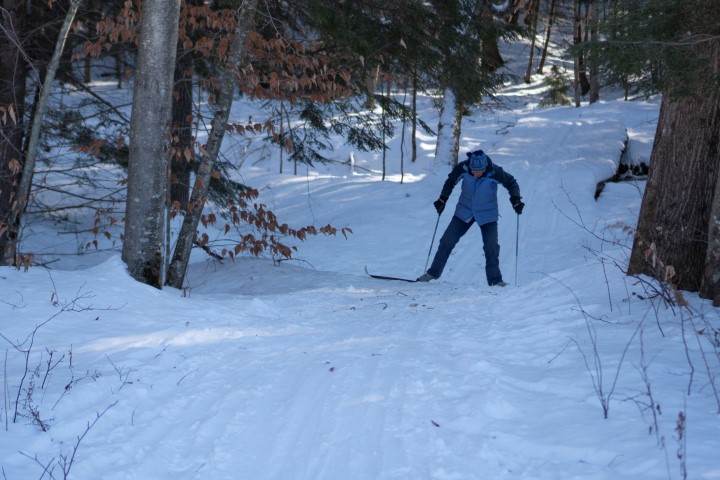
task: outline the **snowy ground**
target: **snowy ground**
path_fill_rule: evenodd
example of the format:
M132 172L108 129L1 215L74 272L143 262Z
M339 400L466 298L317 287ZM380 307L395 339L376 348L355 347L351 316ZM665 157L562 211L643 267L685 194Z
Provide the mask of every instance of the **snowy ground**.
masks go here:
M301 244L295 261L245 258L218 264L197 251L186 290L156 290L130 280L117 253L63 259L54 269L0 270L0 332L4 339L4 394L0 458L4 479L60 478L87 479L430 479L453 480L478 479L683 479L720 479L720 427L714 381L720 367L710 333L720 327L717 308L687 293L692 309L669 308L658 298L647 301L648 286L622 274L631 238L624 227L635 225L643 182L610 183L595 201L596 184L614 174L626 140L631 161L648 161L658 110L658 100L647 102L608 101L580 108L536 109L528 102L498 113L477 112L464 120L462 150L479 146L518 180L527 207L517 223L504 190L500 191L501 268L510 287L490 289L485 283L481 236L475 227L460 241L441 280L425 284L374 280L363 273L364 265L376 273L414 278L423 272L438 217L432 207L450 167L433 159L434 137L421 138L421 157L413 165L405 159L401 184L398 138L391 143L387 181L380 181L381 155L354 152L356 166L333 164L279 175L277 158L243 164L241 180L260 189L260 200L291 225L326 224L353 229L350 237L312 238ZM46 233L29 237L38 252L59 240ZM449 208L441 217L432 253L453 209ZM347 160L351 152L338 141L337 160ZM680 411L687 417L683 429L677 429ZM508 96L522 96L523 91L508 89ZM248 117L238 105L237 118ZM424 119L433 125L431 108Z

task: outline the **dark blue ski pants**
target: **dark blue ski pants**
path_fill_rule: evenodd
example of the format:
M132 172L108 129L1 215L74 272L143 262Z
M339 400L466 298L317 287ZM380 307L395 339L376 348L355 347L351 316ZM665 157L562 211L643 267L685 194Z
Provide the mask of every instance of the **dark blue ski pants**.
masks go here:
M475 222L474 219L467 223L454 215L451 221L439 242L438 249L430 268L426 272L437 278L441 276L450 255L460 238L466 234L469 229ZM483 248L485 256L485 268L487 281L489 285L493 285L498 282L502 281L502 276L499 266L499 257L500 247L498 243L498 231L497 222L490 222L480 226L483 243Z

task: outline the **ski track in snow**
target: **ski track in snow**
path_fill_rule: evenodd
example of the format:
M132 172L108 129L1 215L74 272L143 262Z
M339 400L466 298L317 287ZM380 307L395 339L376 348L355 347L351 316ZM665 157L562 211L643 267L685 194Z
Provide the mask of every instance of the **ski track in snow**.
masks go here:
M89 414L82 405L95 405L103 391L119 401L101 420L105 434L82 447L84 461L74 467L78 478L90 478L93 471L102 470L108 480L151 478L275 479L394 478L472 479L482 472L484 478L635 478L636 472L662 471L661 461L629 466L612 447L616 424L598 428L607 438L588 438L582 431L569 438L564 428L555 433L552 426L601 413L587 379L578 380L577 369L582 368L576 346L568 343L569 334L582 340L584 321L570 292L562 284L563 272L530 287L482 288L445 282L410 284L332 273L318 275L319 284L295 293L239 294L245 287L229 282L199 288L186 301L187 309L172 318L146 320L146 334L107 338L97 331L82 338L74 347L76 364L97 364L101 354L112 360L98 381L78 384L72 402L61 402L56 411L57 418L73 418L79 433ZM253 281L261 285L296 284L314 273L293 266L273 267L261 259L218 267L217 277L237 278L239 271L255 270ZM163 303L176 301L171 291L157 292L154 313L163 312ZM109 264L108 283L116 284L123 270L119 261ZM102 293L94 300L103 304L116 294L110 286L94 285ZM615 418L637 417L636 406L614 407L623 412ZM237 300L215 307L213 318L203 314L222 297ZM63 274L57 279L71 292L78 282ZM49 324L38 340L49 341L58 325ZM105 312L103 322L118 322L121 310ZM33 271L19 279L36 283L44 274ZM147 289L128 280L121 282L129 292ZM576 409L555 410L573 397ZM124 313L141 307L130 299ZM582 475L569 465L582 462ZM170 326L185 323L186 332ZM605 293L600 291L594 300L601 302Z
M128 435L139 430L139 444L155 447L145 452L129 452L119 444L114 472L107 479L160 478L287 478L291 470L293 478L468 478L468 471L479 469L496 478L511 478L516 474L531 475L557 467L546 457L520 461L514 458L518 441L532 445L548 434L531 426L556 394L569 395L568 386L548 374L548 362L563 346L564 339L541 322L527 324L522 309L510 317L506 313L510 305L517 305L519 289L476 293L473 288L442 284L432 290L426 285L390 285L362 279L366 288L355 293L332 292L338 299L333 307L338 317L322 324L315 319L327 315L312 305L328 293L326 289L305 292L303 305L296 305L297 297L271 295L253 300L256 310L265 311L274 325L265 332L257 324L254 335L229 335L238 348L231 358L217 358L228 353L198 346L167 347L148 366L138 367L138 377L162 378L162 384L131 386L137 403ZM549 457L571 454L604 460L610 455L551 441L545 448ZM143 412L142 397L162 395L163 411ZM467 313L460 316L443 311L458 312L447 303L468 303ZM545 348L526 344L526 339L548 338ZM344 337L341 331L363 332L363 337ZM435 459L417 458L428 450L436 451ZM587 385L575 386L575 394L587 395ZM372 321L357 311L374 311ZM512 376L517 371L528 372L522 379ZM528 399L526 405L514 402L517 397ZM457 464L466 464L469 468L457 471ZM182 471L165 466L183 465ZM498 359L497 350L508 352Z

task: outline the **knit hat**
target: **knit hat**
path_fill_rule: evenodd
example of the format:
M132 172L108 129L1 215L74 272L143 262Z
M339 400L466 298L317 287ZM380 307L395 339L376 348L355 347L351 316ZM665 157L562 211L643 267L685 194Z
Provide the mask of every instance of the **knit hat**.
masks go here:
M488 158L482 150L478 150L471 152L467 153L469 161L469 166L470 170L476 171L485 170L488 164Z

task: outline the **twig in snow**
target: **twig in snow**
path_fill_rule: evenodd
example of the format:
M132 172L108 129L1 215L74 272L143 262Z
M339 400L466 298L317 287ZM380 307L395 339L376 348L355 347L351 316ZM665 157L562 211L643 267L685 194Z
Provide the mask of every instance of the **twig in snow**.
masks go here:
M100 413L96 414L96 418L92 422L88 424L84 432L79 436L75 445L73 448L72 454L69 459L65 455L60 455L60 460L59 462L64 474L64 479L67 479L74 462L77 452L82 441L88 433L109 409L115 406L119 401L115 401L107 407Z
M110 358L106 353L105 355L106 357L111 364L113 368L119 376L121 382L120 391L124 385L134 383L128 380L129 375L135 370L129 367L126 368L123 366L118 367Z
M713 373L700 337L692 315L686 317L691 326L697 343L698 349L706 371L709 383L712 389L717 405L717 412L720 413L720 394L718 393L718 389L715 383L715 377ZM683 327L683 341L686 347L686 354L692 369L692 363L690 360L689 353L685 339L684 333L685 329ZM681 324L685 322L684 315L681 314Z
M199 368L196 369L191 371L186 374L180 378L176 384L177 385L179 385L181 382L183 380L188 376L191 374L196 372L200 370Z

